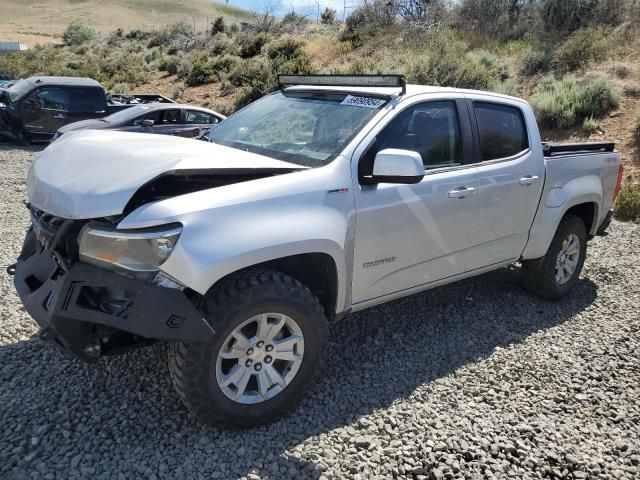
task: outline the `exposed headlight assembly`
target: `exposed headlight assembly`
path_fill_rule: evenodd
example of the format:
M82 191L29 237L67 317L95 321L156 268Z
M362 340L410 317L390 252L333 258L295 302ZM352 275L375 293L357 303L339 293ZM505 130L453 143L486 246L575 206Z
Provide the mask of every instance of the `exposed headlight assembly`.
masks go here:
M154 272L158 270L160 265L169 257L182 231L182 226L174 224L158 228L133 231L120 231L96 224L89 224L84 227L79 236L79 256L82 261L103 267L110 268L117 267L133 272Z

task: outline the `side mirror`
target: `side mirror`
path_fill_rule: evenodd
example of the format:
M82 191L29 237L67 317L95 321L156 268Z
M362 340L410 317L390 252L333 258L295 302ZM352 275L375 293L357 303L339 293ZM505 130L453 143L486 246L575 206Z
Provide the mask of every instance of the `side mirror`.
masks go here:
M147 127L153 127L155 123L155 121L150 119L146 119L142 121L142 126Z
M383 183L414 184L419 183L424 177L424 167L422 159L419 153L407 150L397 149L385 149L377 153L374 160L373 173L369 180L373 183Z

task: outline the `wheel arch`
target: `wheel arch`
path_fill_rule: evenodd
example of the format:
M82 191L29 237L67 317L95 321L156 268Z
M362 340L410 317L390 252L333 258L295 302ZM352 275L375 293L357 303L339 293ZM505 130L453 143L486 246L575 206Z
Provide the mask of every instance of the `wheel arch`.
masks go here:
M564 187L556 187L544 192L543 199L530 231L529 240L522 254L522 259L527 260L540 258L545 255L561 221L568 213L574 214L584 221L589 235L594 235L600 222L601 208L603 201L602 185L598 179L588 176L568 182Z
M322 252L309 252L270 259L262 262L247 266L229 273L215 282L209 290L217 288L222 284L232 280L238 276L250 270L261 269L271 269L290 276L305 285L319 300L328 318L332 318L336 315L339 299L340 277L338 267L335 260L330 254Z

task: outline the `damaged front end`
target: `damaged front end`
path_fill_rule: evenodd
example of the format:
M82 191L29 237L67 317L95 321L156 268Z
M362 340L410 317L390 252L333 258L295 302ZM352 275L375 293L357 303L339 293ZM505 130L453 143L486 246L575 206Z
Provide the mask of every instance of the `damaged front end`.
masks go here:
M205 341L211 338L213 331L197 307L200 295L185 288L167 288L164 283L121 272L99 267L80 260L78 238L82 230L91 223L86 220L69 220L53 216L30 206L32 224L27 233L21 254L9 273L13 274L15 287L26 310L41 327L40 338L54 343L77 357L92 363L102 356L116 354L160 340Z

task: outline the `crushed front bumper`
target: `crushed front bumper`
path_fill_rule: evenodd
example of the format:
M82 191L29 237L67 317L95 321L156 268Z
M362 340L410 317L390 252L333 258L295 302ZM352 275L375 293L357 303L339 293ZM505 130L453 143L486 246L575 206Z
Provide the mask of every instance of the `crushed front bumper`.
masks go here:
M69 266L61 264L53 250L44 248L30 228L22 252L12 272L17 292L26 310L42 328L40 338L52 341L77 357L90 362L96 361L100 356L117 353L122 350L122 341L114 347L111 343L121 332L129 333L127 342L137 339L140 345L155 340L206 341L214 334L212 329L192 302L182 291L158 286L122 276L112 272L83 263L77 262Z

